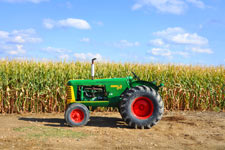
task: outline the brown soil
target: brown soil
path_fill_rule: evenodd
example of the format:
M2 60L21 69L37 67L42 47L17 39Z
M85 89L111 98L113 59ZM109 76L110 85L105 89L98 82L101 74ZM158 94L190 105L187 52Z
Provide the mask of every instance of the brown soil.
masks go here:
M118 150L135 149L178 149L176 150L185 149L212 149L225 150L225 113L207 112L166 112L162 120L151 129L133 129L127 128L126 124L123 122L119 114L114 112L92 112L89 123L85 126L72 128L67 126L64 121L64 114L35 114L13 115L0 115L0 149L21 149L25 150L40 149L83 149L114 149Z

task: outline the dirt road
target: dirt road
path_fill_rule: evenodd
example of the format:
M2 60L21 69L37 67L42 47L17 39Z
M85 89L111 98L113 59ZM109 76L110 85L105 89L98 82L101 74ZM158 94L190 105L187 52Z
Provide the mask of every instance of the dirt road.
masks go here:
M21 149L25 150L40 149L47 149L51 150L64 149L114 149L118 150L135 149L178 149L176 150L185 149L195 149L197 150L202 149L225 150L225 113L207 112L166 112L162 120L157 125L150 129L144 130L127 128L126 124L121 119L119 113L113 112L96 112L91 114L91 118L87 126L72 128L66 125L63 118L63 114L40 114L10 115L0 115L0 149Z

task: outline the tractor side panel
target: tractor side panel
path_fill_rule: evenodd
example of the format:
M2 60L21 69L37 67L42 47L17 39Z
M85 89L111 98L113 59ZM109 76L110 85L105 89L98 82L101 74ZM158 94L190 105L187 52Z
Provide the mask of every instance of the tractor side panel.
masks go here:
M82 103L87 106L96 106L94 107L103 106L114 107L118 106L118 105L120 101L120 96L124 91L126 89L129 87L129 83L127 78L115 78L111 79L105 79L85 80L70 80L67 85L68 87L72 87L73 88L67 88L72 90L67 91L67 104L74 103ZM101 89L101 92L97 91L97 89Z

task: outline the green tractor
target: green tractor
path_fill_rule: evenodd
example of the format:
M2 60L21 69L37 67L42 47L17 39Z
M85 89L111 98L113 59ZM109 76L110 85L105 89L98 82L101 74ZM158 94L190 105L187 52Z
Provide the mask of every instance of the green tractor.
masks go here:
M162 100L160 96L157 92L162 85L157 86L155 82L149 82L141 80L133 71L133 77L129 76L124 78L100 79L94 79L94 62L97 58L93 58L91 68L92 80L72 80L68 81L67 86L67 108L65 112L65 120L69 126L82 126L86 125L89 119L89 110L90 108L94 109L98 107L117 107L121 115L123 120L127 123L129 127L145 129L148 129L155 125L162 117L164 109L164 105Z

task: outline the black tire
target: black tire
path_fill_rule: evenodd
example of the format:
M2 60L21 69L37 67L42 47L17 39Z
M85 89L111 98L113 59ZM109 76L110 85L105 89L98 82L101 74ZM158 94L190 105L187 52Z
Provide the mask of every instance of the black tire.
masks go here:
M143 129L145 128L149 129L153 126L157 124L157 123L162 117L164 109L164 105L162 100L159 94L153 89L144 85L141 86L133 87L126 92L123 97L120 106L120 112L123 119L128 125L129 126L135 128L139 128Z
M88 108L84 105L79 103L73 103L75 104L70 104L65 113L65 119L68 125L72 127L77 126L82 126L86 125L89 119L89 112Z
M118 110L121 116L122 116L121 112L121 106L123 97L124 99L125 93L130 89L127 88L120 96L121 100L118 107ZM122 117L122 118L123 118L124 117ZM124 121L125 121L125 120L124 119Z

